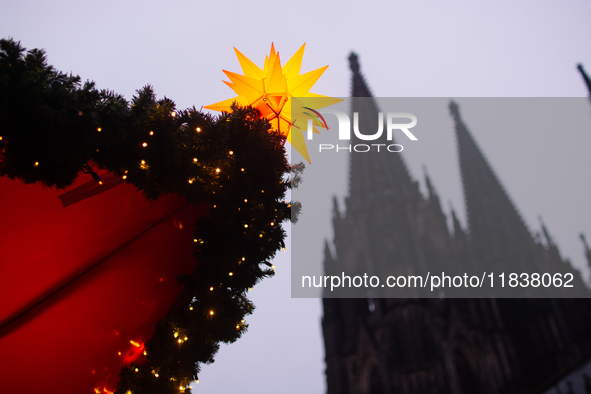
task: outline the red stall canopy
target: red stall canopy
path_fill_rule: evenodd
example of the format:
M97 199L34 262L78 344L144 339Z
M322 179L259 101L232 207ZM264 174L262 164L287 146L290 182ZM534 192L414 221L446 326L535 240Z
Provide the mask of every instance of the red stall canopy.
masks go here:
M188 205L180 196L170 195L149 203L136 188L107 173L101 174L102 184L98 184L88 175L82 174L73 185L65 190L55 190L0 177L0 392L102 393L114 392L121 367L133 361L142 362L144 342L153 335L156 321L166 314L181 290L176 277L182 273L190 273L195 265L192 233L197 218L206 214L206 207Z

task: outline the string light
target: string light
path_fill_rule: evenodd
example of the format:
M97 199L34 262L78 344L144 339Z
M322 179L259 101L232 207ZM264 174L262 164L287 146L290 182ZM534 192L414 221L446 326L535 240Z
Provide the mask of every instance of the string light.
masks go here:
M212 287L210 287L210 291L213 291L215 289Z
M233 151L229 151L229 154L232 155L233 155Z
M188 338L186 335L184 338L184 341L187 341L188 339Z
M196 129L197 132L200 132L201 130L200 126L199 128L198 126Z
M171 116L174 117L176 116L176 112L172 111L174 112L171 112Z
M236 329L239 329L240 327L240 325L236 325Z
M144 350L143 355L146 356L147 356L147 351Z
M259 236L261 239L263 236L262 232Z
M247 228L248 228L248 224L245 224L244 227Z
M192 184L194 180L193 179L189 179L188 182L188 183Z
M229 272L229 276L233 276L233 272Z
M275 269L275 266L273 265L271 265L271 269Z
M244 168L241 168L241 171L244 172L245 171Z
M219 173L221 171L220 168L216 168L215 172L216 170L216 173Z
M100 128L99 126L97 129L97 132L101 132L102 130L101 126Z
M178 341L179 345L180 344L184 341L183 340L179 338Z
M245 261L245 257L242 257L242 261Z
M211 314L209 315L214 315L214 311L212 310L211 309L209 313Z
M34 165L36 168L39 164L39 162L35 162Z
M153 130L152 132L151 130L149 133L150 136L153 136L154 134Z
M274 226L274 222L271 222L270 225L273 226Z
M190 306L189 309L190 310L192 311L194 309L193 306Z
M142 142L142 147L147 147L148 144L145 142L143 144Z
M244 199L244 202L247 203L249 201L246 199Z
M178 336L178 332L174 332L174 337L177 338Z
M122 178L123 179L127 179L127 175L123 175Z
M264 190L261 190L261 193L264 193Z
M198 162L198 159L197 158L193 158L193 162L196 163Z

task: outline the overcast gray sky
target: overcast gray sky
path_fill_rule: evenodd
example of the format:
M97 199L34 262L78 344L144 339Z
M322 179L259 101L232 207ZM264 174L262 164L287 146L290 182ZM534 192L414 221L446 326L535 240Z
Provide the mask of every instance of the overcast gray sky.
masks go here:
M98 2L21 0L4 2L0 16L0 38L13 37L29 48L46 48L50 63L62 71L71 72L131 98L135 91L150 82L159 96L174 99L179 108L207 105L233 96L231 90L222 83L222 69L241 72L232 47L237 48L261 67L273 41L284 62L306 41L302 72L331 65L312 91L331 96L348 96L350 87L350 75L346 58L352 49L360 55L362 71L376 96L447 97L579 97L588 94L574 66L581 61L591 72L591 3L587 1L446 1L335 2L309 1L286 2L272 1L169 1L165 2L112 0ZM323 350L320 329L320 300L290 299L290 254L285 253L275 261L277 277L264 281L251 292L258 310L248 319L250 331L236 343L222 348L214 365L204 367L196 393L324 393ZM471 130L531 228L538 229L537 215L541 213L564 254L582 265L582 249L576 235L583 229L591 239L590 208L579 201L591 201L589 194L574 198L542 177L576 179L589 187L590 158L575 158L540 141L530 146L525 142L510 147L515 150L530 149L549 156L534 163L523 163L523 173L506 166L495 136L479 135L474 126ZM432 176L443 202L451 200L459 211L464 208L460 197L443 192L447 178ZM553 208L567 197L573 212L562 212ZM422 179L419 162L410 165L414 175ZM457 163L446 169L457 178ZM581 137L580 143L589 145L589 138ZM526 184L523 174L530 174Z

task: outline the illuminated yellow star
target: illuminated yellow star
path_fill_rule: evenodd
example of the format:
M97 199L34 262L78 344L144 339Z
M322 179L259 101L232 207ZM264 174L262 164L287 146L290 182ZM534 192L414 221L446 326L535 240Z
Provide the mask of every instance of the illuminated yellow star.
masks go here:
M223 81L239 96L204 107L211 110L231 112L231 105L235 102L242 106L251 106L259 110L261 117L267 118L273 129L279 131L306 160L310 162L309 156L303 134L306 126L304 112L296 109L292 115L291 102L292 97L305 97L324 98L316 102L315 110L338 102L342 100L316 94L308 92L325 71L328 65L301 75L300 70L304 52L305 43L282 68L279 54L272 43L270 54L265 60L263 69L260 68L235 48L234 48L244 74L242 75L223 70L231 82ZM314 126L314 132L318 133L318 129Z

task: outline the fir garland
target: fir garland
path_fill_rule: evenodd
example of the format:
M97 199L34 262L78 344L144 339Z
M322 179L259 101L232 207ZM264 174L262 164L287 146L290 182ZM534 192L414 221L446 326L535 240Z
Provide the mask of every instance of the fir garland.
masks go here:
M255 309L245 293L259 281L274 274L270 260L284 245L285 233L280 224L293 219L300 207L284 201L286 191L297 184L302 167L289 165L285 156L284 140L255 109L234 107L233 112L214 117L194 109L177 110L173 101L166 98L158 100L151 86L139 90L129 104L122 96L109 91L96 89L93 82L80 83L80 77L61 73L48 64L44 51L36 49L26 52L17 41L0 39L0 174L27 183L39 182L50 187L64 188L71 184L81 171L91 173L96 181L101 182L93 168L107 169L138 188L148 199L153 200L170 193L177 193L193 204L205 202L210 208L208 216L198 220L194 233L196 265L193 274L178 278L184 286L181 294L167 315L157 323L155 335L147 342L144 362L122 368L117 393L190 393L189 383L198 379L199 364L212 362L221 342L232 343L248 329L243 319Z

